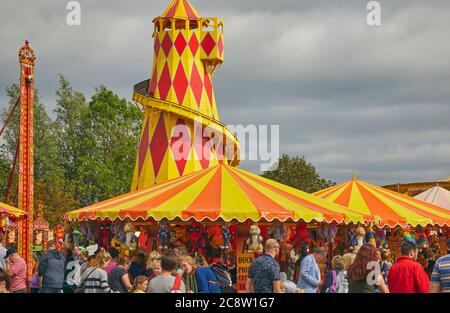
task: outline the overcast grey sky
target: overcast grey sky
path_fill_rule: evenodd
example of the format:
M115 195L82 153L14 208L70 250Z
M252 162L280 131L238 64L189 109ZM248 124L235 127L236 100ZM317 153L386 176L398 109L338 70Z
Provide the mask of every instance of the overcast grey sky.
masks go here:
M357 172L359 178L377 184L430 180L449 175L450 169L450 2L446 0L382 0L382 26L369 27L366 22L366 0L239 0L190 0L202 16L219 16L225 20L225 63L214 78L215 91L222 122L230 124L280 124L280 153L303 155L316 166L323 177L339 182L350 179L353 172ZM69 27L66 23L66 0L0 0L0 108L4 107L6 100L5 87L18 81L17 50L27 38L38 55L35 83L50 112L54 107L57 73L63 73L76 89L90 95L96 86L103 84L130 100L133 84L149 78L152 60L152 19L164 10L170 0L82 0L82 26ZM259 164L244 162L241 167L257 172Z

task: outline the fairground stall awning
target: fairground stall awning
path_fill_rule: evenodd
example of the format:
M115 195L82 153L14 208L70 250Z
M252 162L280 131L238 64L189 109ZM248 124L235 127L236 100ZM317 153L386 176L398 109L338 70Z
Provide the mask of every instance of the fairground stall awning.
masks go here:
M364 222L364 217L341 206L301 191L261 177L257 175L226 165L218 166L203 170L146 188L119 196L66 214L66 219L72 220L105 219L113 220L118 219L144 220L151 219L159 220L166 218L170 220L179 219L185 221L193 218L198 221L209 220L237 221L242 222L248 219L254 221L264 220L269 221L276 219L283 221L291 220L296 221L301 219L308 222L312 220L341 223Z
M438 226L450 225L450 212L444 208L377 186L358 180L355 177L351 180L318 192L313 194L319 196L327 200L332 201L364 215L371 215L372 221L381 226L386 226L395 227L396 225L405 226L409 224L412 226L440 225Z
M435 187L429 189L415 196L414 198L445 208L449 210L450 210L450 191L439 186L435 186Z
M7 204L3 203L0 202L0 216L5 215L9 217L13 217L18 218L23 217L27 214L26 212Z

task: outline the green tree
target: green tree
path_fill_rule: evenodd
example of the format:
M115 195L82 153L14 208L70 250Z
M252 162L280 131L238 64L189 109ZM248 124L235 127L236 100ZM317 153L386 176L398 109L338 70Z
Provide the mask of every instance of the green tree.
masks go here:
M262 176L264 177L281 183L301 190L310 193L311 193L330 187L336 184L332 181L321 178L315 167L310 163L306 161L304 157L295 156L290 158L287 154L283 154L273 169L268 171L263 172Z
M79 137L76 141L79 148L76 164L76 175L74 179L76 187L76 198L83 205L87 205L125 193L129 191L131 183L135 159L139 142L140 128L142 121L142 111L132 103L120 98L104 86L99 86L87 107L81 110L76 132Z
M10 171L10 164L9 160L6 159L3 153L0 153L0 201L3 202L7 184L8 179Z
M64 171L65 178L69 181L73 181L77 175L77 168L81 165L79 163L83 148L80 139L82 135L81 120L82 112L88 110L88 105L85 96L80 92L73 90L69 82L65 79L63 75L59 75L59 87L56 93L56 107L55 111L56 115L57 135L57 141L61 164Z

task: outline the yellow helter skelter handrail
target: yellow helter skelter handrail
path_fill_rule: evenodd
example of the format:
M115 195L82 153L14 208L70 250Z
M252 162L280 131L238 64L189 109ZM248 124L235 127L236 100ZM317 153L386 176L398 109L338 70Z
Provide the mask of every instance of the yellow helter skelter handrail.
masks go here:
M240 144L237 135L229 130L226 125L211 117L196 110L186 107L178 105L180 104L162 100L141 94L141 93L134 91L133 94L133 100L147 107L158 110L176 114L193 121L197 121L203 125L210 127L217 130L227 137L227 140L231 140L236 147L234 150L233 156L230 165L235 166L239 165L240 151Z

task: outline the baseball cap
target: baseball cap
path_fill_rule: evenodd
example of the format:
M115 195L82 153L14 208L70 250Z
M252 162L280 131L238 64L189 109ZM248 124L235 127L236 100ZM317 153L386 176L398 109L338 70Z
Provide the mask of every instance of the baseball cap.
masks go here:
M5 258L7 258L13 254L18 252L17 251L15 248L14 248L9 248L6 253Z

